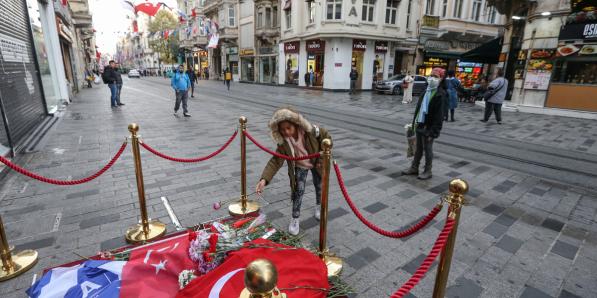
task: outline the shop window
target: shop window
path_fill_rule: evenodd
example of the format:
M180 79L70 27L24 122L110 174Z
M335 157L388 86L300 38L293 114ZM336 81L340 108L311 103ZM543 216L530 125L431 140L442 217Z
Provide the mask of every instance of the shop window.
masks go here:
M234 6L230 6L228 9L228 14L229 26L234 27L235 25L235 11Z
M435 0L427 0L426 5L426 14L429 15L434 15L435 13Z
M271 23L271 19L272 9L269 7L267 7L265 11L265 26L270 28L273 27Z
M455 0L454 4L453 17L456 18L460 18L462 17L462 13L463 1L465 0Z
M341 20L342 0L327 0L327 19L330 20Z
M442 7L442 17L446 18L445 17L447 16L447 12L448 0L443 0Z
M375 4L375 0L363 0L362 13L362 21L372 22L373 20Z
M386 16L385 23L388 24L396 24L396 19L397 9L399 2L398 0L387 0L386 11Z
M315 5L316 5L315 1L308 1L307 3L309 22L309 24L314 23L315 19Z
M410 29L411 24L411 20L412 4L412 0L409 0L407 9L407 13L406 28L409 29Z
M292 28L292 23L291 25L292 17L291 11L292 10L288 9L286 11L285 9L285 14L286 28L288 29Z
M481 10L482 0L473 0L473 6L472 10L471 19L475 21L479 21L480 20Z
M552 78L552 82L574 84L584 84L597 85L597 64L594 63L594 60L583 58L578 59L572 58L567 58L575 60L563 61L562 60L556 61L555 70Z

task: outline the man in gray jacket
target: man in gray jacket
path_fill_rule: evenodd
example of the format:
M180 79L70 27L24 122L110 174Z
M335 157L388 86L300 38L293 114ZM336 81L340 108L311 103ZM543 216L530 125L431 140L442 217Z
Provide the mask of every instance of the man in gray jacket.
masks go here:
M491 116L492 112L495 112L495 116L498 124L502 124L501 112L501 108L507 94L508 86L508 81L504 77L504 73L503 69L498 69L496 78L492 81L488 87L488 91L484 96L486 102L485 107L484 118L480 121L487 122Z

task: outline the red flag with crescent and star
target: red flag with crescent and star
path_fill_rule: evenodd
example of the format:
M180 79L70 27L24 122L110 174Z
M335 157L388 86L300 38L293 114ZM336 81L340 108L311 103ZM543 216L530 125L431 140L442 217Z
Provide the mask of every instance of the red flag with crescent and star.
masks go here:
M159 10L162 5L161 3L157 3L157 5L155 5L149 2L143 2L145 3L137 4L135 7L135 13L140 12L142 12L150 16L155 16Z
M122 279L120 291L120 297L135 298L137 297L166 298L174 297L179 290L178 277L181 271L194 269L198 266L188 256L189 242L187 235L183 235L168 239L141 247L132 251L129 260L122 270Z
M191 281L187 286L178 293L177 298L225 298L238 297L244 288L244 268L251 262L260 258L268 259L274 264L278 272L278 288L283 288L288 298L325 298L329 289L326 266L322 260L307 250L300 248L295 248L276 243L263 239L257 239L246 244L244 248L231 253L222 264L212 271Z

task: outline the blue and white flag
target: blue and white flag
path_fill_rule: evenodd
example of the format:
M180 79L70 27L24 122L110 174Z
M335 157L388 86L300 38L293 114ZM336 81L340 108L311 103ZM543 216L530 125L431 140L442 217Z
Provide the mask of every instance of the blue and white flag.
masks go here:
M71 267L61 267L55 268L49 271L38 281L30 288L26 291L30 298L56 298L60 297L69 298L115 298L119 297L122 272L123 267L128 262L124 261L88 260L81 264Z

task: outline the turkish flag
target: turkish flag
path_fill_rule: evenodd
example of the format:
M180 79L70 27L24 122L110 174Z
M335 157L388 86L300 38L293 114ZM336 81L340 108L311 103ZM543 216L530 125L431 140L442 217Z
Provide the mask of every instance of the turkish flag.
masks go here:
M139 11L144 13L150 16L155 16L157 13L162 4L160 3L154 6L153 4L148 2L144 2L135 6L135 13L139 12Z
M129 260L122 270L122 279L120 293L120 297L134 298L136 297L167 298L174 297L179 290L178 277L180 272L184 270L194 270L197 266L190 258L188 254L189 246L188 234L184 234L173 238L143 246L132 251Z
M231 253L222 264L212 271L191 281L185 288L178 293L177 298L223 298L238 297L244 288L244 268L251 262L260 258L269 259L275 266L278 273L278 288L308 287L329 289L326 266L322 260L307 250L300 248L294 248L262 239L257 239L245 245L256 244L269 247L251 248L247 247ZM290 298L324 298L328 295L326 291L311 289L298 288L290 290L281 290ZM290 249L276 249L279 248L292 248Z

